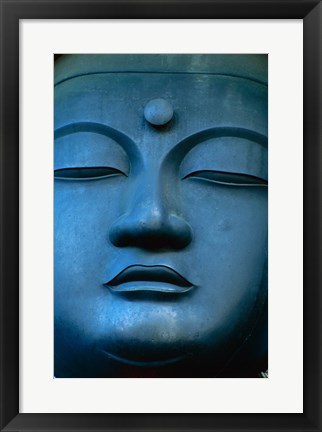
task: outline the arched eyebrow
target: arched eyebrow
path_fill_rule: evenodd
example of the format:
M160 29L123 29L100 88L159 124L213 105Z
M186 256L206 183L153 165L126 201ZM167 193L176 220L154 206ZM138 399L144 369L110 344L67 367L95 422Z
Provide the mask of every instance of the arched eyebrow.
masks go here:
M102 135L112 139L123 148L130 157L139 157L139 152L137 147L134 141L129 137L123 133L109 126L100 123L90 122L79 122L68 124L59 128L54 131L54 140L64 137L64 136L82 132L90 132Z
M214 127L196 133L187 137L177 144L176 148L179 147L179 148L183 147L189 149L203 142L212 138L233 137L237 138L241 138L249 140L261 145L267 148L268 144L268 140L266 136L252 130L244 128L224 127Z
M268 145L268 138L264 135L250 129L243 128L227 127L214 127L196 133L185 138L176 145L168 154L164 161L166 164L171 165L171 159L176 161L177 164L180 164L185 156L195 147L200 144L210 139L214 139L218 138L227 137L242 138L258 144L262 146L267 149Z

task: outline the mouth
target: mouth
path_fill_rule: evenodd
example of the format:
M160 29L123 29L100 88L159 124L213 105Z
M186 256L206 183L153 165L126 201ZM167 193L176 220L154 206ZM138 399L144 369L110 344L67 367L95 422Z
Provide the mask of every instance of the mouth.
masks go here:
M128 292L151 291L163 293L168 293L183 294L193 289L194 285L181 275L170 267L162 265L151 266L137 265L131 265L123 270L114 278L103 284L113 292Z

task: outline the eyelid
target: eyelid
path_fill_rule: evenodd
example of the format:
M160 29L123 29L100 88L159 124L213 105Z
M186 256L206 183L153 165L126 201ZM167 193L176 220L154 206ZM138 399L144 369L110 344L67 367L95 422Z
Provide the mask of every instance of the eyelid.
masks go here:
M198 144L193 143L183 157L180 166L180 170L181 178L186 175L195 171L222 171L228 173L243 173L266 180L268 179L268 158L267 139L263 136L251 136L252 132L248 130L243 134L239 133L237 128L224 128L225 133L220 134L217 129L218 136L207 136L202 142L198 141ZM248 132L250 133L247 137Z
M108 167L96 166L98 167L78 167L58 169L54 171L54 178L59 180L70 181L80 181L97 180L114 176L121 175L128 176L124 172L116 168Z
M221 171L207 170L201 170L192 172L183 177L182 179L192 178L204 180L210 182L231 186L253 186L267 187L268 183L267 181L261 178L246 174L226 172Z

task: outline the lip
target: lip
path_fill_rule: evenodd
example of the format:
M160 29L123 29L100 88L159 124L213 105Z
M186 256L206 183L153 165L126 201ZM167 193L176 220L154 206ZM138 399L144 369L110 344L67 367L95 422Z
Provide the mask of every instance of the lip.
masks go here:
M109 281L103 284L114 292L127 292L150 291L154 291L164 293L174 293L179 294L187 292L194 288L193 284L176 271L170 267L163 265L145 266L147 265L132 265L125 268Z

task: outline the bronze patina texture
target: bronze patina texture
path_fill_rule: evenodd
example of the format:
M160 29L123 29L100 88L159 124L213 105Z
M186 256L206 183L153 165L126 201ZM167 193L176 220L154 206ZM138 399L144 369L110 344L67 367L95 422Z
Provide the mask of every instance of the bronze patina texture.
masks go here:
M145 55L68 55L58 58L55 67L55 262L55 377L252 377L267 369L267 255L268 214L267 97L267 55Z

